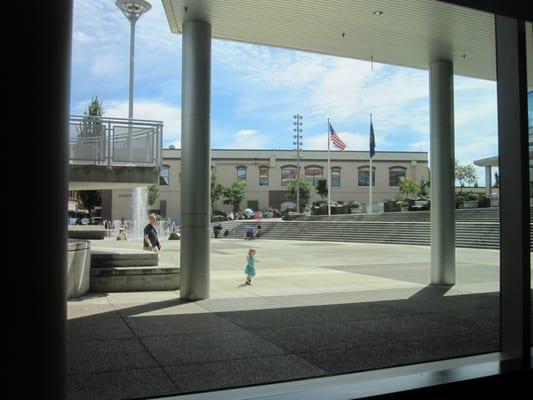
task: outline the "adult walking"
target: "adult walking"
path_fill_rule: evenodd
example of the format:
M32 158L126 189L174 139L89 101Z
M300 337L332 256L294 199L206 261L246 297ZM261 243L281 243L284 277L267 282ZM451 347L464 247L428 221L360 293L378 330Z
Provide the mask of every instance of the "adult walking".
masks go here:
M144 230L143 243L143 249L145 250L157 252L161 250L161 245L159 241L157 231L155 227L156 225L157 219L156 215L152 213L149 217L149 223L145 226Z

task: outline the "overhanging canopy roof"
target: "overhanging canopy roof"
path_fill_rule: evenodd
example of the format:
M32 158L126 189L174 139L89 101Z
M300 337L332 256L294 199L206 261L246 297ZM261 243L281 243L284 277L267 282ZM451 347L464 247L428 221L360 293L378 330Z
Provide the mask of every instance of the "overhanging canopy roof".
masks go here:
M497 156L492 156L494 157L490 157L478 160L473 161L474 165L481 167L488 167L486 166L494 167L498 167L499 165L499 157Z
M431 61L444 59L453 61L455 74L484 79L496 80L494 18L492 14L433 0L376 0L372 1L364 0L162 0L172 33L179 33L185 20L202 20L212 24L212 37L301 50L364 60L372 60L382 63L426 69ZM533 59L528 66L529 87L533 87ZM528 51L532 52L531 34L531 23L528 23ZM374 15L379 10L382 15Z

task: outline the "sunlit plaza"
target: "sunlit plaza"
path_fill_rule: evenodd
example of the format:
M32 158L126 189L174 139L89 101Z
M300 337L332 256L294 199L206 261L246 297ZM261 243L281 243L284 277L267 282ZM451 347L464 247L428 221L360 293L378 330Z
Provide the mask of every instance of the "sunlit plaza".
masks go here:
M498 344L499 294L499 250L457 249L457 283L452 287L429 286L430 250L427 246L264 240L217 239L211 241L211 298L191 303L180 300L179 291L94 293L68 301L68 392L71 399L114 399L188 392L331 375L497 351ZM90 243L94 250L139 250L141 241L103 240ZM245 254L252 245L257 251L257 275L251 286L244 285ZM163 241L160 264L179 264L180 241Z

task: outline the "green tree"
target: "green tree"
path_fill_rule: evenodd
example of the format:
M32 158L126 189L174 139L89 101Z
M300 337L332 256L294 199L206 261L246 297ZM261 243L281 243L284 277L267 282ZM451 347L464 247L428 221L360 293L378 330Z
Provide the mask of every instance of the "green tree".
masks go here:
M320 195L322 200L328 195L328 190L327 179L319 179L317 184L316 186L316 190L319 195Z
M158 192L159 190L158 186L154 184L147 187L147 193L148 201L148 205L152 206L155 202L156 199L158 198L159 194Z
M102 102L98 100L97 96L93 98L92 99L91 103L87 106L84 112L84 115L89 116L99 116L99 117L103 116L104 112Z
M232 204L235 212L239 210L240 203L245 197L245 193L246 185L244 181L234 181L230 187L224 188L222 194L225 198L223 202L225 204Z
M473 165L461 165L456 159L455 164L455 180L459 182L461 189L461 193L466 185L473 186L477 183L477 173Z
M429 177L425 179L423 179L421 180L420 185L420 189L418 195L419 198L423 199L427 199L429 196L428 189L430 186L430 181Z
M104 113L103 107L101 101L98 100L98 97L94 97L89 105L85 108L84 112L84 116L83 120L78 128L78 132L80 137L92 137L97 136L102 134L103 130L103 125L100 117L102 117Z
M413 199L417 197L420 191L420 185L417 181L410 179L406 179L402 181L401 181L399 185L399 193L403 195L404 198Z
M101 120L101 118L104 112L102 104L98 99L98 97L94 97L91 102L84 111L84 117L77 128L78 134L78 145L75 149L77 158L92 160L95 158L99 160L103 160L105 153L105 127Z
M90 217L92 214L92 212L96 206L101 206L101 191L91 190L93 191L77 191L78 198L83 207L88 210Z
M311 193L311 185L308 181L304 179L300 179L299 186L299 190L300 210L304 210L308 204L310 199ZM296 202L296 180L291 180L288 185L287 190L287 198L289 201Z
M211 201L211 213L213 214L215 210L215 203L223 194L225 189L223 185L217 182L216 177L217 176L213 175L211 177L210 197Z

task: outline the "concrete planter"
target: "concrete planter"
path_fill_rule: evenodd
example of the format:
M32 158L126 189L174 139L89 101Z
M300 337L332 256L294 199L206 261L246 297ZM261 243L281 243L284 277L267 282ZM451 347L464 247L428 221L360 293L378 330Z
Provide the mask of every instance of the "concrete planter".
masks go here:
M463 208L478 208L478 200L464 200L463 203Z
M90 285L90 242L81 240L69 240L67 250L67 298L69 299L82 296L89 291Z
M357 208L350 208L350 213L353 214L360 214L361 212L361 208L359 207Z

